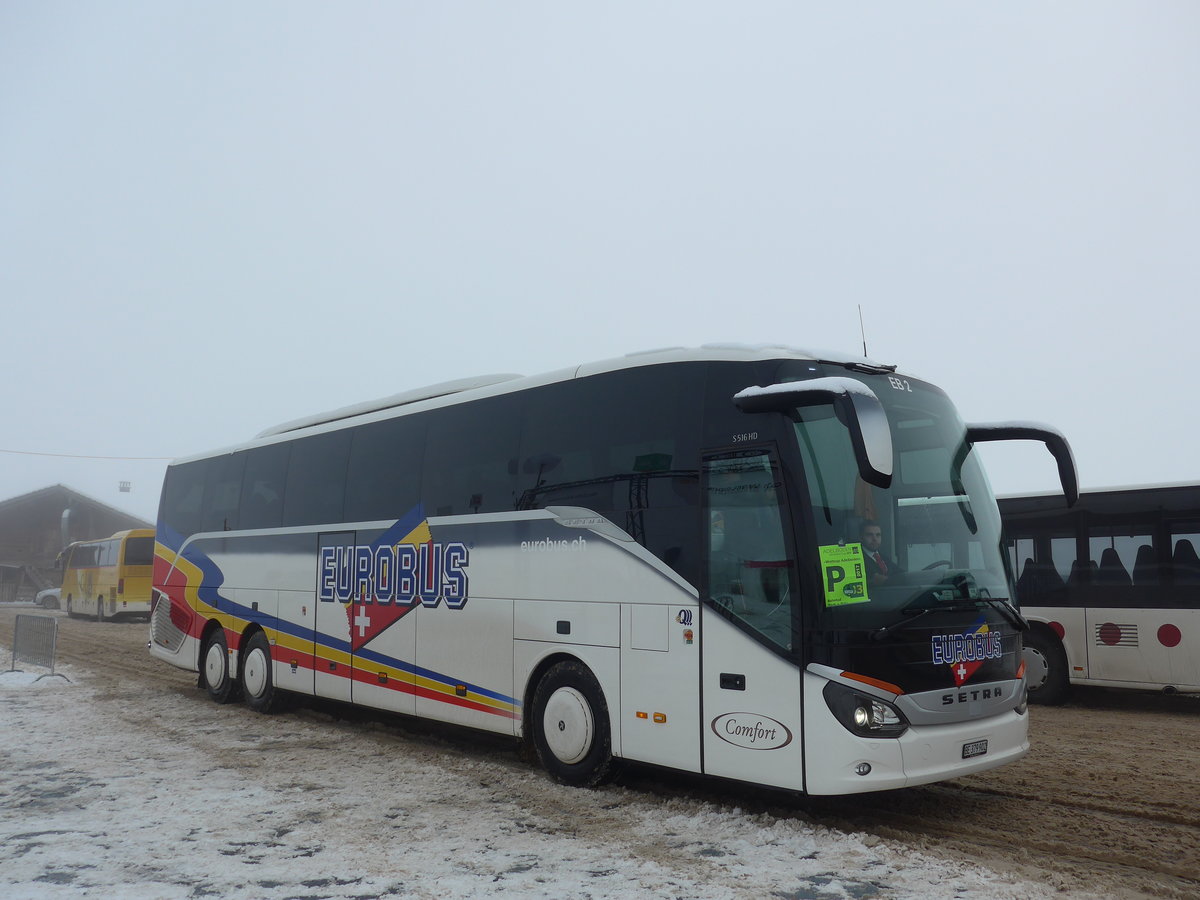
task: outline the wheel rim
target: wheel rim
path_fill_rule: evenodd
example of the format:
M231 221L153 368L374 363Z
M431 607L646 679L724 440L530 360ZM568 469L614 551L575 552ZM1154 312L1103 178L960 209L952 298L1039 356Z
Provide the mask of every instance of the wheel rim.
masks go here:
M1024 659L1026 666L1026 677L1029 690L1034 691L1044 686L1049 676L1049 665L1045 655L1036 648L1026 647L1024 651Z
M205 672L207 683L214 688L220 687L225 677L225 650L219 643L214 642L209 645L205 660Z
M591 748L595 732L592 710L585 697L576 688L564 687L555 691L548 700L543 715L543 732L548 748L558 760L566 764L574 764L585 758Z
M268 684L268 663L265 654L261 648L256 647L250 651L246 659L243 675L244 690L251 696L257 698L262 696Z

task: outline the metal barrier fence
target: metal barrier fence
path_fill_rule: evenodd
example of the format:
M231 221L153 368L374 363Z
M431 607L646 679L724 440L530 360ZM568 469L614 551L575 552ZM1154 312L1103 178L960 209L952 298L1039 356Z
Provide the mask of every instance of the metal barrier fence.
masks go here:
M50 669L49 675L60 674L53 671L56 650L57 620L53 617L21 614L15 617L12 659L10 671L18 671L16 667L19 661L32 665Z

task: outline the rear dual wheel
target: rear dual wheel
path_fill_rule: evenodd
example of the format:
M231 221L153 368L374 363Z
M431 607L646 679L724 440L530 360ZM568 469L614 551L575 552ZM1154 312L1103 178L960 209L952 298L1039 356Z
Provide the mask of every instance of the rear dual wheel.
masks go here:
M246 704L255 710L264 713L271 713L281 708L284 694L274 687L272 660L270 644L264 633L256 632L247 642L242 653L241 672L241 684Z
M256 632L246 641L240 654L240 679L233 679L228 643L223 629L218 627L209 634L202 647L200 665L200 682L214 702L222 704L242 698L251 708L263 713L272 713L283 706L284 692L277 690L273 683L273 671L270 643L263 632Z
M201 683L213 701L221 705L237 699L237 686L230 669L228 645L223 628L217 627L212 630L206 638L202 646L200 664Z

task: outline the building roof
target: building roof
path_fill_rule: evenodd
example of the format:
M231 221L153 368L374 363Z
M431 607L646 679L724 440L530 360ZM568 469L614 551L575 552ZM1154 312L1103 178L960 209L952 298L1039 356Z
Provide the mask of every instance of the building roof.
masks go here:
M49 503L61 502L65 508L74 503L82 503L119 517L124 517L132 523L129 527L138 527L153 528L153 524L129 512L119 509L63 484L57 484L4 500L0 500L0 516L36 507L42 507Z

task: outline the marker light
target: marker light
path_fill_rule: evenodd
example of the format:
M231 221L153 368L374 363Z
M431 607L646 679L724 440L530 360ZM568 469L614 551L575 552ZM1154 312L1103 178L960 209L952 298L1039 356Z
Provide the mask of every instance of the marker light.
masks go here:
M898 696L905 692L902 688L890 682L849 671L844 671L840 673L842 677L868 685Z
M1028 702L1028 690L1023 684L1021 687L1021 699L1017 706L1013 710L1019 715L1023 715L1027 712Z

